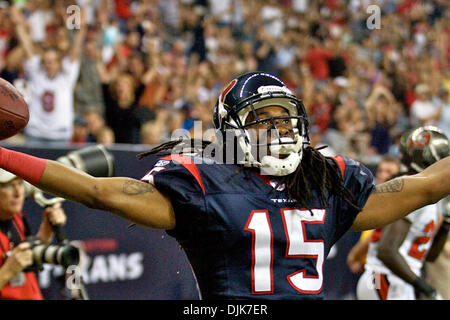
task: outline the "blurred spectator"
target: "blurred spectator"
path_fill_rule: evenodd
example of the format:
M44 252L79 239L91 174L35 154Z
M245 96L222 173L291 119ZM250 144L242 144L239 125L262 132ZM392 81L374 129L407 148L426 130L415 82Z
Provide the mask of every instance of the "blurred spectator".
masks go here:
M400 109L393 95L386 87L380 85L375 87L367 99L365 105L369 130L371 133L371 139L370 146L376 149L377 153L382 155L387 153L392 142L391 128L396 124Z
M443 88L438 91L437 96L433 99L433 103L440 108L441 108L441 112L438 124L438 127L445 133L447 137L450 137L450 105L449 94L448 90L447 90Z
M164 1L160 1L158 2L161 12L162 20L164 24L167 28L168 33L174 36L176 36L180 27L180 10L179 5L180 7L180 1L176 0L168 0Z
M192 25L192 33L193 33L191 49L190 50L190 54L197 55L200 62L206 60L207 55L205 39L204 30L204 19L205 15L204 8L201 6L194 7L192 18L193 16Z
M27 22L18 8L12 6L10 10L11 18L15 25L17 35L25 52L26 60L23 67L30 84L30 99L29 103L30 119L25 131L27 142L67 142L71 139L74 117L74 89L78 76L80 64L79 60L86 30L83 18L81 28L78 32L68 55L64 55L61 51L54 47L45 47L41 58L27 30Z
M86 124L88 136L87 137L87 142L97 142L97 138L98 134L100 131L105 125L105 121L103 116L95 109L89 109L85 111L83 115L83 119Z
M333 52L319 45L318 39L312 39L310 47L306 54L305 61L309 66L310 70L312 74L316 80L325 80L329 75L329 60L333 58L334 56Z
M434 105L431 100L431 94L429 86L425 83L421 83L416 86L415 91L417 95L417 99L411 106L411 123L415 126L436 124L437 121L440 117L440 113L442 109L442 105L438 106Z
M136 100L135 91L135 85L132 77L128 74L122 73L112 83L103 83L103 93L106 110L105 114L106 124L113 130L116 143L139 143L139 132L141 124L141 120L138 115L137 111L139 107Z
M209 11L211 15L215 18L217 24L222 25L231 25L232 17L231 12L232 4L233 0L208 0L209 7Z
M382 13L381 29L368 29L366 24L369 1L249 0L113 0L63 0L59 1L37 0L24 2L23 11L26 19L0 2L0 76L13 83L24 95L33 114L26 134L44 137L35 132L37 118L35 105L40 102L30 81L29 63L23 63L26 52L19 33L13 29L23 29L37 55L56 47L61 57L82 50L81 64L75 92L75 112L86 120L89 133L87 142L97 141L98 131L106 125L115 132L115 142L148 143L147 132L151 132L150 141L165 141L178 129L192 130L195 120L209 121L214 100L213 96L237 74L259 70L277 75L302 99L310 117L311 125L320 129L320 134L314 133L337 153L353 156L358 160L377 162L382 154L396 155L399 133L411 126L426 123L437 124L448 133L450 124L448 100L440 88L450 91L448 4L443 0L429 2L388 0L376 2ZM76 45L78 31L67 30L67 7L73 3L83 7L83 19L88 23L85 40ZM60 125L68 130L66 136L57 135L67 141L72 137L73 111L64 112L64 120L47 122L40 129L48 132ZM167 119L160 130L154 121L162 118ZM46 101L51 102L51 95L45 95ZM203 131L209 129L208 125L202 124ZM65 109L71 108L68 98ZM36 70L35 79L42 70ZM28 23L21 27L21 20ZM105 96L111 104L105 104Z
M318 148L324 148L320 150L323 155L331 157L336 156L336 152L329 146L325 143L324 142L321 130L318 126L313 126L310 131L309 136L310 134L310 145L317 149Z
M96 66L100 53L98 49L98 31L93 27L88 27L87 39L81 60L80 73L75 93L76 111L77 114L81 115L88 109L95 108L102 116L104 113L104 103L102 94L101 81Z
M367 132L367 125L365 119L365 113L353 97L348 97L344 104L339 105L334 112L334 121L337 129L340 135L337 139L346 141L345 149L340 151L339 153L353 156L358 159L365 155L368 147L368 142L370 138ZM329 140L333 149L337 150L340 143L334 138L333 140Z
M258 70L272 74L278 74L278 71L276 67L276 55L277 41L268 33L262 28L257 29L257 37L254 48L257 61L257 68Z
M145 89L145 83L144 76L146 71L146 67L143 55L136 51L133 51L128 58L128 62L126 67L127 71L133 78L135 85L135 95L138 102L140 98Z
M114 133L112 129L106 126L102 126L97 133L96 140L97 143L105 145L111 145L115 143L115 137Z
M169 79L172 74L173 69L179 67L179 65L172 65L173 61L168 53L165 54L161 52L161 48L157 41L149 40L147 44L148 54L148 65L143 74L141 74L143 64L142 66L138 60L134 65L129 63L128 68L132 75L133 75L135 87L135 94L138 99L138 104L152 110L163 101L166 96L169 83Z
M153 121L149 121L142 125L141 130L141 143L143 144L156 145L162 142L161 139L164 129L163 124L159 123L159 122L155 120Z
M394 178L395 177L400 173L401 169L401 164L398 158L396 158L388 156L383 156L380 162L378 163L375 175L375 180L377 184L380 184Z
M43 0L37 0L35 1L29 1L27 4L27 9L29 10L28 21L32 28L30 28L30 36L33 42L39 43L44 41L46 37L46 30L47 26L50 22L50 13L48 10L50 5L49 1Z
M283 12L280 3L276 0L264 0L263 2L264 4L261 10L261 16L262 26L267 34L271 37L277 39L281 38L284 30L284 21L283 23L284 17Z
M310 111L309 116L313 119L315 124L317 125L319 130L323 133L327 130L331 121L332 115L332 108L331 104L327 99L326 93L322 89L315 94L314 98L314 102L310 106Z
M244 41L240 47L239 50L239 58L238 60L239 66L238 68L240 73L252 72L257 70L257 61L254 53L254 49L251 41Z
M73 128L73 134L70 143L73 144L83 144L87 142L88 135L88 131L87 124L83 118L84 117L78 116L76 116L74 121Z

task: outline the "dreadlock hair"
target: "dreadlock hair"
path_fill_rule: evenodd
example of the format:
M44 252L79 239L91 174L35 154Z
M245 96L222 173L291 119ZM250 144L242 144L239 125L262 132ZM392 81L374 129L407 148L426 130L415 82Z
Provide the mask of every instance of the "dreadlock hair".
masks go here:
M306 209L314 209L308 204L310 200L318 200L324 208L331 207L326 195L327 189L330 195L335 195L341 198L353 209L360 211L362 209L354 204L355 199L352 193L343 185L343 179L335 165L333 167L334 160L330 161L319 150L322 148L316 149L308 145L303 151L303 156L300 164L294 172L286 176L280 177L279 182L284 183L289 197L296 200ZM149 155L153 155L163 156L171 154L174 147L179 148L185 153L198 155L202 156L202 151L213 143L205 140L185 139L181 138L178 140L173 140L162 144L146 152L136 155L139 160ZM242 167L235 173L238 173L244 168ZM314 191L318 193L318 198L315 196ZM214 158L214 152L210 155Z
M294 172L281 178L281 182L285 183L289 197L295 199L303 206L308 209L311 209L308 204L308 200L318 200L321 204L324 208L331 207L325 193L328 190L330 194L340 197L354 209L360 211L361 209L354 204L355 199L352 193L344 186L342 178L336 166L333 166L334 160L329 161L319 150L307 145L303 151L303 155L300 164ZM317 199L313 192L314 190L318 192L318 199Z

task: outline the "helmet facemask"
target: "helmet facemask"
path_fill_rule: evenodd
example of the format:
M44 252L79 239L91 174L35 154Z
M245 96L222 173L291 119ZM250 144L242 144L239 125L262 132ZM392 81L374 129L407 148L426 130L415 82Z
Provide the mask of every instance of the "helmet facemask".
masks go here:
M301 101L291 94L287 93L288 89L285 91L270 91L261 93L243 101L237 108L235 113L229 113L228 121L225 121L227 127L227 131L231 131L236 138L239 149L242 153L242 157L238 158L238 163L248 167L256 167L260 168L262 174L277 176L285 176L295 171L301 161L303 152L303 145L309 143L307 129L308 123L303 105ZM286 115L265 118L258 116L256 110L271 106L281 107L286 111ZM288 126L289 134L284 136L280 134L281 126ZM254 128L255 125L266 126L267 130ZM252 116L251 121L247 122L251 114Z

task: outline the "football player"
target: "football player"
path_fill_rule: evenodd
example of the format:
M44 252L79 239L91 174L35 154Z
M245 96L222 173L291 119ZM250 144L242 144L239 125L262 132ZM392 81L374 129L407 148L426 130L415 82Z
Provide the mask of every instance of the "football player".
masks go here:
M362 273L364 270L364 265L366 261L367 253L370 242L371 235L374 230L366 230L361 234L360 238L357 243L353 246L348 254L347 259L347 264L351 272L356 273ZM377 184L380 184L398 176L400 172L401 167L401 163L398 159L393 157L384 156L378 165L375 175L375 180Z
M164 144L145 154L165 154L140 181L124 177L96 178L53 161L42 159L6 149L0 149L0 166L20 176L45 191L83 204L90 207L109 211L135 223L153 228L164 229L177 240L184 249L195 273L203 299L323 299L323 264L332 245L348 230L364 230L382 227L425 205L435 202L450 194L450 157L439 161L417 175L398 178L375 187L371 172L361 164L345 157L327 158L308 145L308 119L302 102L275 76L259 72L252 72L238 77L230 82L220 94L214 110L214 124L217 131L217 149L204 141L191 147L191 141L177 141ZM202 154L203 158L193 156L195 152Z
M425 281L421 273L425 261L434 261L443 249L448 234L450 223L450 212L447 212L446 205L448 197L435 204L425 206L381 229L376 229L372 235L370 240L365 270L358 282L357 289L357 297L361 300L371 299L392 300L436 299L440 297L439 293ZM440 129L430 126L425 126L405 133L401 139L401 147L402 163L407 169L409 174L416 174L437 161L449 155L449 140Z

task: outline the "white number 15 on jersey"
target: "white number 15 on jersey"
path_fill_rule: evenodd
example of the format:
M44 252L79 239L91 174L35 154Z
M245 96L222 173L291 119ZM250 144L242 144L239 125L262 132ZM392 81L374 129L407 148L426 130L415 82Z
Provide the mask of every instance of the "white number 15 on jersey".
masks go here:
M308 276L305 269L300 270L287 276L287 280L294 289L300 292L310 294L315 294L321 292L323 281L324 245L324 240L306 240L305 224L323 224L325 217L325 209L312 209L313 216L308 209L280 209L287 241L285 258L303 258L316 259L316 266L317 276ZM244 229L252 233L252 294L272 294L274 289L273 280L273 234L268 211L266 210L256 210L251 212Z

